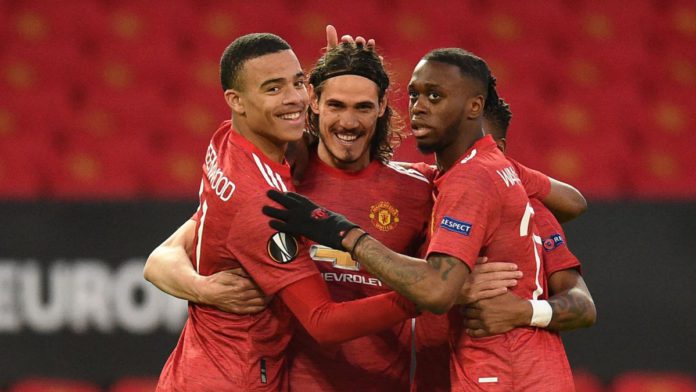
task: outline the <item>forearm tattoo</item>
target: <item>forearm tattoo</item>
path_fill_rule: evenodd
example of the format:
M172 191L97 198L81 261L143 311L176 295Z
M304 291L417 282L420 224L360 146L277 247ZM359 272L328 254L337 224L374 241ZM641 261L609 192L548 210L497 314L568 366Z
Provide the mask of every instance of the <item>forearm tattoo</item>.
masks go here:
M553 317L551 322L547 328L558 331L586 327L592 324L594 309L592 301L582 292L576 289L572 289L567 292L553 297L549 301L553 311Z

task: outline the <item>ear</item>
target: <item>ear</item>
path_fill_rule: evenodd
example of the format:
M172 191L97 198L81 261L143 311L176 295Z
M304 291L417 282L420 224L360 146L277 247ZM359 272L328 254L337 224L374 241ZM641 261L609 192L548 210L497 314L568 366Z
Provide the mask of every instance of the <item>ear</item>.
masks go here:
M475 119L480 117L483 115L485 98L484 100L483 95L477 95L472 97L467 100L467 117L470 119Z
M316 93L313 85L309 84L308 85L308 91L310 102L310 107L313 113L317 115L319 114L319 106L318 102L319 98Z
M378 117L382 117L384 114L388 105L388 91L385 91L385 93L380 103L379 104L379 113Z
M245 114L245 110L244 103L243 99L238 90L231 89L227 89L224 93L225 100L234 113L241 115Z

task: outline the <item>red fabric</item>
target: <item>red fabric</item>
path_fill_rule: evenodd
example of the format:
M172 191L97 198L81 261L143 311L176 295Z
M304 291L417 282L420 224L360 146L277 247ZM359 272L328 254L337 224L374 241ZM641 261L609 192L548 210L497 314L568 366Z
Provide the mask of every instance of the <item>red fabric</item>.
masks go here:
M452 347L460 353L456 361L451 363L452 391L462 392L475 390L498 391L504 392L513 391L568 392L575 391L570 367L559 334L543 329L533 328L517 328L505 334L476 339L466 338L451 341ZM451 327L462 324L461 316L457 310L450 312ZM486 382L486 379L497 378L497 382ZM460 326L459 332L464 333ZM456 333L451 336L456 339Z
M531 215L529 201L519 179L511 165L498 149L491 136L486 136L475 143L452 168L436 179L437 195L434 210L428 254L440 253L459 258L472 269L477 256L487 256L490 261L515 261L524 276L511 291L524 298L547 298L545 277L539 254L540 250L533 239L537 232L533 219L524 220ZM470 390L483 387L493 390L510 390L513 384L531 390L565 391L572 388L572 377L563 346L558 335L543 329L519 328L495 337L475 339L464 333L460 308L456 306L449 312L452 390ZM483 385L488 377L497 377L496 382ZM543 358L544 366L537 366L539 358Z
M269 160L255 147L231 128L230 121L225 121L213 136L203 166L204 189L201 198L200 218L197 222L192 261L200 274L207 275L242 265L268 296L293 283L319 273L304 251L298 254L298 258L285 263L273 261L269 242L274 232L261 212L262 205L272 203L264 195L269 188L293 190L288 167ZM280 298L276 297L263 312L250 316L238 316L207 307L189 303L189 317L176 347L162 371L158 390L233 390L287 390L286 360L284 353L295 326L292 314Z
M346 172L328 166L312 154L303 182L296 189L324 207L340 212L391 249L402 254L415 255L419 244L424 241L424 232L432 207L430 200L431 184L416 172L374 161L364 169L356 172ZM408 390L411 350L411 321L405 321L377 333L352 340L339 345L321 346L300 328L292 339L290 350L293 358L290 370L290 383L293 389L303 390L344 391L348 390L375 391ZM325 254L316 253L314 259L325 281L333 300L343 302L390 292L390 288L368 273L345 252L340 252L312 244L310 248Z
M396 292L392 292L368 297L360 300L340 303L334 303L323 280L318 275L311 275L284 288L279 294L283 300L308 332L321 344L333 344L378 332L408 318L416 315L415 306Z
M450 359L449 334L449 321L447 315L437 315L430 313L425 313L416 319L415 329L416 349L416 368L414 381L410 391L431 392L445 392L450 391L450 370L449 363Z
M555 272L567 269L576 269L581 272L581 262L569 249L563 228L550 211L537 199L530 199L531 205L535 212L534 219L537 226L542 243L542 258L544 265L544 269L547 279Z
M507 158L513 165L518 174L523 186L526 191L528 196L530 199L535 198L543 200L549 193L551 189L551 183L549 177L539 171L527 167L507 156Z

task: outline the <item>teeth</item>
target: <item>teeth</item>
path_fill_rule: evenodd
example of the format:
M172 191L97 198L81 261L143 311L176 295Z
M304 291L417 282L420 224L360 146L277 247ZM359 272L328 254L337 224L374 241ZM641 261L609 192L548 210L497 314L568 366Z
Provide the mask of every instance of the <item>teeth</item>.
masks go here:
M359 137L357 135L353 134L338 134L337 132L336 137L343 141L350 142L355 140Z
M301 114L300 112L296 112L294 113L284 114L279 116L280 118L288 120L295 120L299 118Z

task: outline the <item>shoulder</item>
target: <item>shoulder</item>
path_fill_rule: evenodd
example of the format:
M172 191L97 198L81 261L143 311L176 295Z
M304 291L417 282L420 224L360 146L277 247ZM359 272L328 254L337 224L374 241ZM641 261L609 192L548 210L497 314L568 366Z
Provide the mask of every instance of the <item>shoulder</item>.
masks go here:
M412 167L418 164L414 164L399 162L389 162L382 164L382 167L389 173L394 175L394 177L398 178L402 181L407 183L409 182L416 183L420 182L429 185L431 181L430 181L428 177L428 173L424 173ZM406 167L411 165L411 168Z

